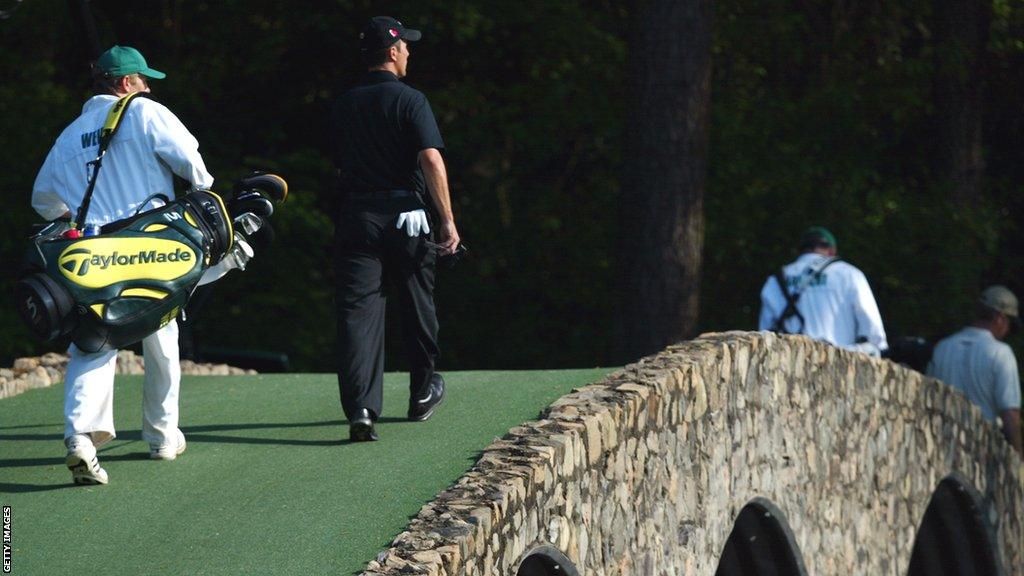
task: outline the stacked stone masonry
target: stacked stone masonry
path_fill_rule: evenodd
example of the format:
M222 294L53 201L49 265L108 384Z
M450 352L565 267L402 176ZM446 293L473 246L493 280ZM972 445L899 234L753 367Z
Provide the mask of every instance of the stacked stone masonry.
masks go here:
M48 387L52 385L62 383L68 359L67 355L55 353L47 353L40 357L28 357L15 359L12 368L0 368L0 399L11 397L32 389ZM180 362L183 375L229 375L256 374L255 370L246 370L222 364L199 364L186 360ZM117 365L115 370L117 374L144 374L144 358L127 350L118 351Z
M802 338L760 333L711 334L669 348L557 400L534 421L517 426L489 446L471 470L422 509L391 546L368 565L363 575L427 574L433 576L513 576L525 553L542 544L554 545L586 576L714 574L739 510L757 496L768 499L784 513L809 575L906 574L917 528L940 479L957 472L982 494L985 519L993 525L998 556L1007 574L1020 574L1024 566L1024 485L1021 462L993 424L985 421L978 410L947 385L900 366Z

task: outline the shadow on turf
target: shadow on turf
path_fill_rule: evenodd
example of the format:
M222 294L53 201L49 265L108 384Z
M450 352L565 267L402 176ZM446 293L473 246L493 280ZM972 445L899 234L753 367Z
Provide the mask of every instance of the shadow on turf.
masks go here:
M295 423L254 423L232 424L223 424L192 426L181 428L185 432L202 432L259 429L266 428L297 428L331 426L347 426L348 420L326 420L328 421ZM408 422L407 418L385 417L381 417L376 422L381 423Z
M0 483L0 493L25 493L50 491L77 487L74 483L61 484L55 485L40 485L24 484Z
M10 459L0 460L0 468L22 467L43 466L63 466L65 462L64 457L57 457L53 458L30 458ZM107 455L103 457L103 462L114 461L124 461L149 460L149 456L148 452L133 452L133 453L114 455Z
M24 484L0 482L0 492L15 493L42 492L76 487L74 483L58 484ZM63 467L65 463L64 458L24 458L22 459L12 459L0 460L0 468L9 467L55 466ZM103 458L103 462L118 461L126 461L149 460L148 452L141 452L117 455L108 455Z
M0 434L0 441L37 441L54 440L58 441L64 438L63 434Z
M63 439L63 434L31 434L19 433L17 434L0 434L0 440L59 440ZM16 430L38 428L53 428L62 427L64 423L53 423L49 424L36 424L9 426L0 426L0 430Z
M307 428L327 426L338 426L341 431L339 438L347 435L347 420L330 420L326 421L303 423L248 423L203 425L182 427L182 431L186 434L189 441L237 443L296 445L325 445L344 444L348 441L311 440L277 439L200 434L204 432L218 432L280 428ZM64 436L60 433L46 434L17 433L13 434L0 434L0 441L32 441L63 440ZM118 433L118 439L131 440L141 440L141 430L129 430ZM60 424L0 427L0 430L29 428L52 427L62 426ZM378 420L379 423L407 422L405 418L383 417Z
M344 445L352 443L347 437L348 420L331 420L322 422L300 423L259 423L204 425L200 426L181 427L189 442L206 442L236 444L290 445L305 446L327 446ZM250 430L274 428L310 428L324 426L339 427L338 439L322 440L311 440L268 438L240 436L231 436L212 434L205 434L201 432L222 432L238 430ZM381 423L408 422L405 418L383 417L376 422Z

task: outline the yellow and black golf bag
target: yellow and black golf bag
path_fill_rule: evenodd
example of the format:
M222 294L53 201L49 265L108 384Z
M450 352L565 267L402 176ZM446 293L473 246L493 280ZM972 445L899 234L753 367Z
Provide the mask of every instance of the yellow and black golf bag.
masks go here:
M67 225L53 223L34 236L27 255L28 273L16 284L15 295L18 312L34 334L47 342L66 334L84 352L96 352L125 347L139 341L166 325L181 312L206 270L237 250L236 243L244 244L274 210L271 203L261 193L281 202L287 195L287 183L273 174L256 174L241 181L227 203L215 192L199 190L133 217L104 226L96 236L66 238Z

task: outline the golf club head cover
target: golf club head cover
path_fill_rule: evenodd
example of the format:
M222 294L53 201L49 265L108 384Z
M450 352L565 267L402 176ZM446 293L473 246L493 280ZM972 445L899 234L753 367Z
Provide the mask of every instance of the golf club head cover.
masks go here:
M254 171L241 179L234 187L234 197L237 198L248 192L262 194L274 201L279 203L283 203L287 200L288 194L288 186L286 181L281 177L275 174L267 173L260 171Z

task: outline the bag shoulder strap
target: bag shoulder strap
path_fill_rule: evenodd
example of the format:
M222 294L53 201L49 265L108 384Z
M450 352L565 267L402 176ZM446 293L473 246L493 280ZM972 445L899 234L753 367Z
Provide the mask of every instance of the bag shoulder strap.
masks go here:
M785 322L792 317L796 317L799 322L799 329L794 333L798 334L802 333L806 322L804 317L797 307L797 303L799 302L802 292L791 293L788 288L788 284L786 280L783 268L777 271L774 276L786 301L786 305L782 313L779 317L773 324L771 331L784 334L789 333L785 326ZM812 274L816 279L821 277L826 268L837 262L843 261L837 257L833 257L828 260Z
M141 92L135 92L119 99L112 107L108 113L100 134L99 150L97 158L87 164L92 167L92 172L83 201L76 215L75 221L72 226L80 229L85 223L98 175L102 164L102 160L113 138L120 126L130 103L137 97L145 95Z
M774 322L772 328L773 332L785 334L790 333L785 326L785 322L792 317L796 317L799 321L799 327L795 334L802 333L805 322L804 317L797 308L797 303L800 297L800 293L793 294L789 291L787 282L783 268L776 271L773 276L778 284L781 292L786 300L786 305L779 317Z
M833 264L844 261L838 257L832 257L813 274L817 277L820 277L824 273L825 269Z
M112 107L107 116L100 134L100 145L101 153L108 147L110 142L120 126L127 110L131 102L136 98L140 96L146 97L144 92L135 92L119 99Z

